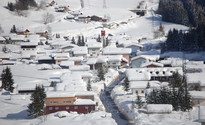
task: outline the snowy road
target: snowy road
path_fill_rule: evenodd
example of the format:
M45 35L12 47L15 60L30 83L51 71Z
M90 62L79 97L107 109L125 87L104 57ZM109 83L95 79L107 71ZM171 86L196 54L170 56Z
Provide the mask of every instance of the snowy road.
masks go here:
M128 125L129 123L125 116L121 113L120 112L118 108L115 104L110 95L110 93L115 86L126 76L124 74L120 74L122 75L118 75L120 76L116 78L105 90L105 91L102 92L100 96L101 100L103 103L105 107L107 112L112 113L112 117L114 118L118 125Z

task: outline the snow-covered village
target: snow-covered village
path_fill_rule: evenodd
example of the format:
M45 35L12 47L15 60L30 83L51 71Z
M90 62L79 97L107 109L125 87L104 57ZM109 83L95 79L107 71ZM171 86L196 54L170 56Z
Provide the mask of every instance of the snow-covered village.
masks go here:
M106 125L205 125L205 14L205 0L199 0L93 0L0 0L0 111L0 125Z

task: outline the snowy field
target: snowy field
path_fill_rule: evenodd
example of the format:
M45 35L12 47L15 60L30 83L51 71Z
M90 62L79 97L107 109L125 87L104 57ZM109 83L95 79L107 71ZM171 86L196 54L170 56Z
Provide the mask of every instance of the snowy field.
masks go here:
M73 11L79 11L85 15L96 15L101 17L108 16L110 17L110 21L106 23L116 23L127 22L124 24L120 24L119 27L112 29L105 28L107 34L109 33L115 35L115 40L121 40L122 34L127 35L129 39L128 41L137 41L138 39L145 38L144 44L151 43L157 43L162 40L153 40L153 31L157 29L161 23L165 28L166 33L173 28L185 30L187 29L187 27L180 25L165 22L161 21L161 17L153 13L156 9L158 4L158 0L145 0L148 8L148 12L145 16L141 17L128 10L132 10L135 9L141 0L107 0L103 5L103 0L84 0L84 8L80 8L80 0L55 0L60 5L69 5L69 8ZM63 13L55 12L55 7L56 6L38 10L30 10L26 13L26 17L22 16L21 17L17 16L15 12L11 12L4 8L10 2L15 2L15 0L0 0L0 22L5 34L9 32L13 25L22 30L28 29L32 32L44 31L50 25L53 34L58 33L67 36L76 36L80 34L88 37L97 36L102 29L102 23L98 22L83 23L81 22L72 22L64 19L68 13ZM48 115L48 116L35 119L29 119L27 116L27 107L30 102L29 95L17 96L12 96L5 92L0 92L0 124L5 125L33 125L37 124L44 125L57 125L55 124L68 125L114 125L117 123L111 118L111 114L101 111L85 115L80 115L73 113L69 114L64 118L58 118L56 113ZM10 68L14 75L14 81L18 83L29 83L24 87L29 87L35 83L42 83L48 86L49 84L48 80L50 76L64 73L64 71L59 69L51 70L39 71L37 66L35 64L31 65L19 64ZM148 116L145 114L140 114L136 122L143 125L171 125L175 124L180 125L197 125L200 123L194 122L190 122L196 120L197 113L197 109L194 109L192 114L174 113L170 115L152 115ZM46 25L42 22L43 16L46 12L53 14L55 18L53 22ZM134 97L122 96L115 100L118 104L127 101ZM129 111L131 104L122 104L122 109ZM121 90L116 94L123 95L122 90ZM50 0L45 0L46 4L52 1ZM0 65L0 73L4 67ZM41 0L35 0L40 4Z

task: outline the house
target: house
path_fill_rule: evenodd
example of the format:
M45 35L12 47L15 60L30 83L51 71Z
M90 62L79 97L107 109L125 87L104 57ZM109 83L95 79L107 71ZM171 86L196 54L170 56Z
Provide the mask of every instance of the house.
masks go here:
M72 52L73 50L72 55L73 56L78 57L79 56L83 56L85 59L87 57L88 51L87 47L74 47L76 48L72 48Z
M182 67L184 62L187 62L187 60L183 60L182 58L166 58L168 59L161 60L158 62L164 64L164 67Z
M96 56L100 55L100 51L102 47L102 43L98 42L94 39L90 40L88 40L88 42L86 44L88 50L88 54L92 57L98 57Z
M100 17L93 15L95 16L91 16L90 19L91 21L102 22L106 22L107 20Z
M38 43L36 42L22 42L21 45L21 51L32 51L36 50L36 49L38 45Z
M52 1L47 5L52 6L56 5L58 4L54 1Z
M68 9L69 5L68 7L66 6L58 6L60 7L56 7L55 10L57 12L66 12L70 9Z
M148 115L149 114L168 114L172 112L173 108L171 104L148 104L146 107Z
M143 46L139 44L133 42L131 43L127 43L129 44L123 43L125 45L122 45L126 48L131 48L132 50L131 55L132 57L136 56L138 51L142 51Z
M182 67L160 67L156 68L137 68L127 69L126 72L126 76L127 76L129 81L137 81L141 80L145 81L145 80L149 81L152 80L156 80L162 82L169 82L172 78L173 72L178 72L179 74L183 74Z
M103 49L102 51L103 55L122 55L124 59L124 62L121 63L122 66L129 65L130 63L130 59L131 49L129 48L120 48L109 46L108 46L104 48Z
M74 61L73 61L67 60L69 61L61 61L60 66L61 67L64 69L69 69L69 67L74 65Z
M205 91L189 91L190 94L192 98L191 97L192 101L193 106L197 107L198 106L205 106Z
M69 61L74 61L74 65L81 65L81 63L83 60L83 56L79 56L77 57L69 57Z
M80 113L86 114L91 112L95 110L95 107L96 105L94 101L94 94L91 92L56 92L47 92L46 103L46 114L53 113L59 111L78 112L76 113L82 114Z
M146 88L149 82L150 88L150 89L157 88L159 88L161 85L162 84L158 81L131 81L129 84L129 88L131 89L132 93L132 94L136 95L136 93L140 96L144 97L145 95L146 97Z
M160 63L156 62L145 62L147 63L142 63L140 67L143 68L147 68L154 67L152 68L157 67L163 67L164 65Z
M89 71L90 69L91 68L87 65L73 65L69 67L70 70L74 72L75 71Z
M139 68L143 63L150 62L154 62L155 60L155 62L159 59L159 55L141 55L139 56L138 56L131 58L131 67L134 68Z
M39 56L38 59L38 63L41 64L55 64L55 61L53 57L46 55L42 55L44 56Z
M30 34L30 30L26 29L25 31L24 29L23 35L24 33L25 37L28 37Z
M204 77L205 73L205 72L200 72L202 73L186 73L187 82L187 86L190 91L192 90L199 91L205 91L205 82L202 78Z
M23 35L19 35L14 34L10 35L8 40L10 44L15 44L20 45L22 41L23 42L25 38L25 36Z
M63 61L68 61L68 60L70 56L69 55L71 54L67 53L56 53L51 56L54 57L55 63L55 64L59 64Z
M0 36L0 44L5 44L6 43L6 39L4 37Z
M200 106L199 109L198 118L198 122L202 123L201 124L201 125L205 125L205 106Z

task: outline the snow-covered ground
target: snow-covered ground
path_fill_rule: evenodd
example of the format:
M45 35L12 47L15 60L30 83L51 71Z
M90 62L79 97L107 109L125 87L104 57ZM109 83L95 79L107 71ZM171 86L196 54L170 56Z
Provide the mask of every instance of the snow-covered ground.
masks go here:
M136 42L140 39L144 39L141 43L149 48L150 44L153 44L152 47L164 40L164 38L155 40L153 40L153 31L159 28L160 22L165 28L166 34L170 29L175 28L184 30L189 29L184 26L161 21L160 15L153 14L158 4L158 0L145 0L148 8L148 11L146 15L141 17L130 11L136 9L137 5L143 0L130 0L126 1L122 0L84 0L84 8L81 8L80 0L55 0L59 6L63 5L68 6L71 11L79 11L84 15L89 16L96 15L102 17L111 17L107 24L116 23L120 24L119 27L112 29L105 28L106 34L110 33L114 35L113 37L115 41L120 41L124 43L129 42ZM3 29L5 34L8 34L13 25L22 30L29 29L31 33L43 31L50 25L53 34L58 33L64 36L73 36L82 35L89 37L97 36L102 29L103 22L91 22L87 23L70 21L63 19L69 14L67 13L54 12L57 5L53 7L48 7L38 10L33 9L25 12L25 16L19 16L14 12L9 11L4 7L10 2L15 3L15 0L0 0L0 24ZM5 125L14 125L12 124L21 125L35 124L50 125L62 124L79 125L77 124L99 125L103 124L110 125L114 125L117 123L111 118L111 114L101 111L83 115L79 115L75 113L66 114L69 116L62 118L58 118L56 113L44 117L40 117L36 119L29 119L27 116L27 107L30 102L29 97L31 95L26 95L20 96L10 95L6 92L0 92L0 124ZM27 84L23 84L25 88L34 85L33 83L42 83L46 86L49 86L49 77L63 74L65 71L61 69L47 70L38 70L40 65L33 64L31 65L20 63L14 66L11 66L11 70L14 75L14 81L17 83L29 83ZM155 124L164 125L181 124L196 125L200 123L194 122L197 118L197 109L195 109L189 113L173 112L172 114L164 115L149 115L141 113L136 114L136 123L144 125L157 125ZM132 95L124 93L121 86L117 86L114 90L115 93L113 97L118 105L122 112L126 113L133 118L133 113L130 113L132 108L132 102L136 97ZM44 13L53 14L55 18L53 22L46 25L42 22ZM98 84L93 84L92 86L97 93L105 86L102 82ZM17 51L20 46L8 46L13 51ZM119 74L110 71L110 78L114 78ZM159 54L159 51L150 51L149 53L154 53ZM50 2L53 0L45 0L45 4ZM0 72L6 67L0 66ZM43 0L36 0L38 4ZM13 56L21 56L18 54L13 54ZM107 79L108 84L112 79ZM204 56L199 56L199 58L204 58ZM188 57L197 57L194 55ZM172 55L178 55L177 53ZM126 37L126 39L122 38Z

